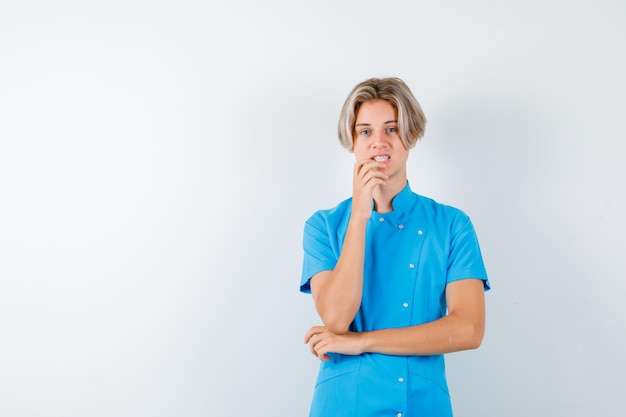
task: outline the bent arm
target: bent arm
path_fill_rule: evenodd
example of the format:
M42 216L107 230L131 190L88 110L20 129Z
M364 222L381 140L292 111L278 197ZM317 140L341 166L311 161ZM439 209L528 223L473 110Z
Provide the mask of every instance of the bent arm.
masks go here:
M373 197L373 192L376 187L383 186L388 178L381 169L385 164L369 159L359 161L354 165L353 180L353 192L351 214L341 253L333 270L319 272L310 279L310 286L317 311L325 326L335 334L345 334L359 310L362 298L366 233L366 227L372 213Z
M328 360L327 352L356 355L366 352L394 355L433 355L478 348L482 342L485 326L485 309L483 281L479 279L465 279L448 284L445 292L448 305L448 315L432 322L409 327L378 330L366 332L348 332L340 335L325 326L313 326L305 336L305 343L310 343L312 353L322 360Z
M311 290L317 311L325 326L332 332L336 334L344 334L356 315L361 303L362 295L364 266L365 236L367 220L359 220L352 218L350 221L340 256L334 269L320 272L312 277L310 281Z
M362 351L380 353L392 355L421 355L440 354L478 348L482 342L485 328L485 306L483 281L478 279L465 279L449 283L446 288L446 298L448 306L448 314L440 319L424 324L403 328L377 330L361 334Z

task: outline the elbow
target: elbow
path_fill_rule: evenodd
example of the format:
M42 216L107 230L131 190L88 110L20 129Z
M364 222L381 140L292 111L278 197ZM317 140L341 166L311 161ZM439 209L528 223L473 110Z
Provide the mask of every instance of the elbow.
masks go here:
M348 320L344 318L336 317L325 317L322 321L327 329L331 332L338 335L345 334L348 330L352 320Z
M484 317L467 317L462 315L453 314L449 315L454 318L456 324L453 331L453 337L451 337L451 344L453 343L452 340L456 340L455 346L455 350L469 350L478 349L482 343L485 331L485 324Z
M468 340L468 346L467 348L471 350L472 349L477 349L481 346L483 337L482 336L475 335Z
M458 322L455 330L450 338L450 345L454 344L453 350L456 351L477 349L481 346L484 334L484 323L467 320L463 320Z
M483 340L484 334L484 326L469 326L472 327L468 331L466 342L466 349L470 350L473 349L478 349L481 345Z
M345 334L348 330L349 329L349 325L344 322L333 322L325 323L326 328L331 332L337 335Z
M318 308L318 313L325 327L331 332L338 335L344 334L348 332L350 326L355 318L358 307L354 309L344 309L340 310L336 309L325 309L323 310Z

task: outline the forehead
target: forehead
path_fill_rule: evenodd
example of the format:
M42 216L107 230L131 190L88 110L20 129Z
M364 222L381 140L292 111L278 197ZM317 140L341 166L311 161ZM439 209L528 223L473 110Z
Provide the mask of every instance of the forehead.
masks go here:
M367 101L361 104L356 113L355 122L357 124L361 122L365 123L378 121L382 119L386 121L396 120L397 116L397 111L393 105L387 101L380 99L376 99Z

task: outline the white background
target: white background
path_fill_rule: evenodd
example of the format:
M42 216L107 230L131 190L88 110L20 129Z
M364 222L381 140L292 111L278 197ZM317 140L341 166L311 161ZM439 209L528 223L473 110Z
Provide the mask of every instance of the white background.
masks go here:
M409 83L429 119L426 135L408 160L412 190L465 210L475 222L493 288L488 294L488 331L480 350L448 355L448 375L456 416L622 416L626 340L624 187L625 3L621 1L280 1L0 1L0 416L306 416L319 363L301 342L305 331L318 322L310 297L299 293L302 226L315 209L329 208L350 195L353 158L336 141L336 122L342 102L355 83L373 76L397 76Z

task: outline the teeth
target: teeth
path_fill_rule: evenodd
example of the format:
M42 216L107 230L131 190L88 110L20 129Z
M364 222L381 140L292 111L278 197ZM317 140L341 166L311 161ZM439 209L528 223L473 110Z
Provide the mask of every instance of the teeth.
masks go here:
M378 162L382 162L388 160L389 158L388 156L384 155L374 156L374 160Z

